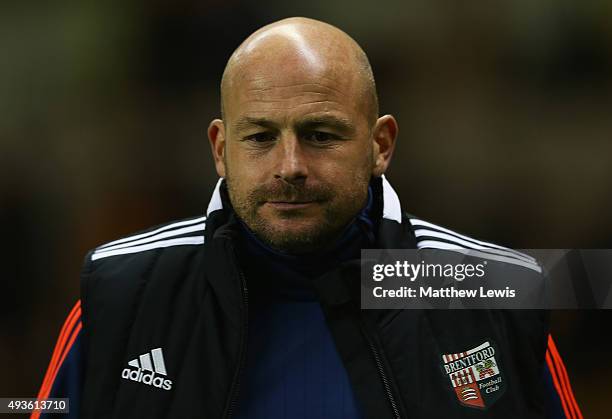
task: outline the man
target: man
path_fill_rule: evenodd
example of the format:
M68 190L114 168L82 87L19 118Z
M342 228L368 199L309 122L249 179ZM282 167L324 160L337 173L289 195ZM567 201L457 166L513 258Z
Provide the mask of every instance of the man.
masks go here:
M228 61L221 83L222 119L214 119L207 130L216 168L220 178L204 217L175 222L98 247L87 255L82 277L82 297L66 323L39 396L69 396L80 417L155 418L235 417L276 418L459 418L463 417L524 418L551 416L580 417L565 371L549 337L545 312L418 310L361 310L359 298L359 256L362 248L397 248L454 247L501 249L403 214L398 197L384 176L392 156L399 128L392 115L379 116L373 75L366 55L353 39L333 26L309 19L291 18L268 25L247 38ZM504 372L503 380L492 382L488 390L496 399L457 394L442 366L480 352L497 355L487 360L485 374ZM510 256L508 267L515 261L525 256Z

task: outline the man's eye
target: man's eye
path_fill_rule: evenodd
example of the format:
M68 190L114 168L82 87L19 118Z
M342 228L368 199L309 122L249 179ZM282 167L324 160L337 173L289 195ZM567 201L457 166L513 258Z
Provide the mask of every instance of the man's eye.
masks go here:
M250 135L246 137L245 136L245 140L261 143L275 140L273 134L265 132L261 132L263 133L258 133Z
M322 143L330 141L337 138L335 135L329 133L317 131L315 131L305 135L306 139L311 141L313 142L317 142Z

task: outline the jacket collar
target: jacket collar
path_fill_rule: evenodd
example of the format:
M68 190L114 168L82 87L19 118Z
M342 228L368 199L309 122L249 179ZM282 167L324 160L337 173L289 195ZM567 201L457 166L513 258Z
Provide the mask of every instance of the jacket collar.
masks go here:
M384 175L372 179L370 184L373 190L374 208L371 216L375 224L376 243L373 248L398 249L416 249L416 239L410 222L402 213L400 201L397 194ZM230 238L237 234L238 229L231 227L238 222L231 209L231 205L222 177L217 183L207 209L207 215L205 235L206 243L214 237L224 236Z
M374 202L371 217L375 225L376 242L372 248L387 249L416 249L416 240L412 226L407 217L402 214L401 205L397 194L384 176L377 178L373 178L370 183ZM205 242L216 242L213 249L229 245L233 247L238 239L237 235L240 234L239 222L231 207L226 188L222 177L217 183L208 207L205 234ZM334 305L341 304L350 300L359 298L359 282L348 281L353 285L349 287L342 278L348 277L353 278L359 277L360 267L360 258L344 262L312 282L322 303ZM220 276L213 276L212 283L219 291L224 287ZM217 262L224 259L221 254L211 255L209 260Z

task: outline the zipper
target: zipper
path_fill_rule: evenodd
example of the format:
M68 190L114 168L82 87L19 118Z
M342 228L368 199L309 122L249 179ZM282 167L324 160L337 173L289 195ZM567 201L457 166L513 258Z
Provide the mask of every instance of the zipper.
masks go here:
M248 290L245 278L242 271L238 266L238 271L241 282L241 291L244 311L243 312L243 326L240 344L240 356L237 374L231 387L231 397L230 402L224 417L230 419L233 414L237 404L240 390L240 383L243 373L246 355L248 330Z
M396 402L388 379L383 366L378 349L372 340L368 335L366 328L364 326L364 334L368 342L371 352L373 355L378 371L380 377L388 399L393 411L395 419L402 419Z

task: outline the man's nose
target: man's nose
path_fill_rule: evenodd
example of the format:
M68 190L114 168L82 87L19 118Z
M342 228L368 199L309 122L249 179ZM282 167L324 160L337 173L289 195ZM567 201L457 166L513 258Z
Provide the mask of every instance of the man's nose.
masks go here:
M283 180L289 183L296 183L303 182L308 175L307 159L302 146L299 140L293 133L282 137L277 146L278 148L275 157L277 160L275 177Z

